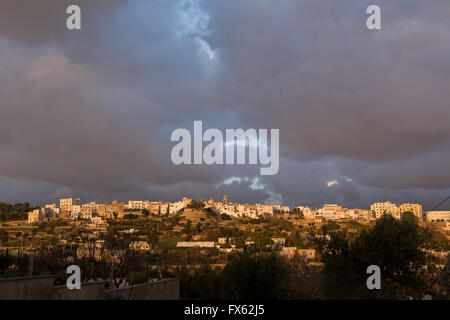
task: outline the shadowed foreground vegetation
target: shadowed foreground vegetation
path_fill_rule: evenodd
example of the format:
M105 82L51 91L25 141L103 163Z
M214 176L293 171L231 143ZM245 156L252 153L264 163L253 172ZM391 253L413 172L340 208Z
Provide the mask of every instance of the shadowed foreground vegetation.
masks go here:
M436 267L434 257L425 250L432 240L432 232L419 226L415 216L405 215L400 221L388 215L377 221L374 227L368 230L363 230L356 234L352 234L324 226L320 235L310 234L311 240L318 251L323 264L323 268L309 267L304 261L288 260L274 254L254 254L246 253L236 256L221 270L204 269L192 274L183 269L177 275L181 280L181 297L189 299L412 299L422 299L426 294L436 299L450 299L450 264L448 256L446 265L441 272ZM371 290L367 288L366 281L369 276L366 272L369 265L378 265L381 270L381 290Z

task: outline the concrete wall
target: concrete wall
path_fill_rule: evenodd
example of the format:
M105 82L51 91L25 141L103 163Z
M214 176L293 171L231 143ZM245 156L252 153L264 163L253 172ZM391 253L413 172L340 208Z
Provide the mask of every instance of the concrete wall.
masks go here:
M52 292L51 299L54 300L102 300L104 297L104 281L97 281L95 282L83 283L80 290L75 289L69 290L66 285L54 286Z
M144 300L179 300L179 283L178 279L164 279L156 282L150 282L136 285L132 287L115 289L107 290L105 292L105 299Z
M101 300L105 299L146 300L179 300L179 283L178 279L164 279L153 282L144 283L131 287L116 289L104 290L105 285L103 281L94 282L81 284L81 290L69 290L66 285L54 286L55 276L36 276L32 277L24 277L8 279L0 279L0 300Z
M35 276L33 277L24 277L8 279L0 279L0 300L46 300L50 299L52 290L53 284L55 280L55 276Z

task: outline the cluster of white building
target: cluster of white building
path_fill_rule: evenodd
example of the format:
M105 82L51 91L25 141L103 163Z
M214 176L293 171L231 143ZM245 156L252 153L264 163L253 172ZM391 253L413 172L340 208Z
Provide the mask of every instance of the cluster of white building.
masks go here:
M141 214L146 210L148 214L157 215L171 215L175 214L192 203L192 199L184 197L181 201L173 202L153 201L147 200L129 201L125 203L114 201L110 203L101 203L91 202L82 204L80 198L70 198L60 199L59 207L55 204L49 204L28 213L28 222L31 223L54 218L80 219L89 220L95 218L122 218L127 214ZM348 209L336 204L326 204L321 208L315 209L305 206L294 207L294 212L300 212L305 219L349 219L372 220L378 219L384 214L389 214L400 219L405 212L412 212L420 221L445 222L450 222L450 211L437 211L427 212L424 216L421 204L404 203L398 206L391 201L373 203L369 209ZM257 218L262 215L291 214L289 206L269 204L242 204L229 202L225 194L222 201L216 201L212 199L205 201L201 201L203 208L208 208L221 215L225 214L234 218L242 217Z
M344 208L337 204L326 204L321 208L317 209L313 209L309 207L305 206L299 206L294 209L297 212L301 213L305 219L328 219L332 220L345 219L353 219L370 220L375 219L372 210L362 209L352 209Z
M28 218L28 222L31 223L53 218L65 218L75 220L81 219L85 220L89 220L96 217L107 218L121 218L127 214L142 214L144 210L153 215L171 215L175 214L192 203L192 199L184 197L181 201L170 202L143 200L131 200L126 203L115 201L111 203L98 203L94 202L82 203L79 198L70 198L60 199L59 207L55 204L45 205L45 207L29 212ZM212 199L201 202L205 209L210 209L219 214L225 214L231 217L245 217L256 218L264 214L272 215L279 214L289 214L291 209L287 206L268 204L248 204L230 203L225 195L222 201L216 201Z
M450 222L450 211L430 211L426 213L426 220L432 222ZM448 229L448 225L447 223L447 227Z
M149 214L157 215L174 214L191 203L192 199L183 197L182 201L170 202L144 200L136 201L128 201L128 203L123 203L115 200L111 203L98 203L94 202L82 203L79 198L65 198L59 200L59 207L55 204L48 204L41 208L32 211L28 213L28 222L32 223L54 218L61 218L75 220L81 219L85 220L89 220L97 218L121 218L128 214L142 214L146 209Z
M430 211L423 214L423 210L422 205L418 204L405 203L398 205L388 201L373 203L370 207L370 209L348 209L336 204L326 204L321 208L317 209L313 209L309 207L301 206L295 207L296 211L301 212L306 219L331 219L335 220L340 219L350 219L373 220L381 218L385 214L389 214L398 219L402 217L404 213L409 212L416 216L420 221L441 222L450 221L450 211Z
M182 201L172 202L153 201L147 200L140 200L128 201L128 203L124 205L124 210L147 210L151 214L159 214L163 215L168 214L175 214L182 209L192 202L192 199L188 198L183 198Z
M298 212L301 212L306 219L330 219L334 220L341 219L349 219L372 220L379 219L384 214L390 214L396 218L400 219L404 212L412 212L419 220L423 220L422 211L422 206L419 204L412 204L406 203L399 206L388 201L386 202L375 203L370 206L370 209L352 209L344 208L337 204L326 204L321 208L315 210L308 207L300 206L296 208Z
M269 204L245 204L233 203L229 202L226 195L225 195L222 201L216 201L211 199L204 202L205 208L209 208L215 212L219 214L225 214L233 218L242 217L257 218L262 215L267 214L271 215L280 214L287 214L291 212L289 206L285 206Z

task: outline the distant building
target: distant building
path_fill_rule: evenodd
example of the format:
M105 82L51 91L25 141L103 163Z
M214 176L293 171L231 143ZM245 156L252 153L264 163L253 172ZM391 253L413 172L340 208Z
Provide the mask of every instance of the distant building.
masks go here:
M372 220L374 217L374 215L372 211L371 210L361 209L350 209L346 211L346 218L364 220Z
M275 205L272 206L273 210L273 213L276 214L286 214L290 212L290 210L289 206Z
M82 243L76 250L76 255L78 259L89 258L93 258L97 261L103 260L108 263L121 263L125 255L125 250L121 249L109 249L105 248L104 240L97 240L95 241L91 241Z
M169 206L169 213L170 215L175 214L180 210L184 208L184 203L181 201L176 201L178 202L170 203Z
M426 213L426 220L432 222L450 222L450 211L430 211Z
M145 241L134 241L129 244L129 248L136 251L149 251L150 249L150 245Z
M259 210L258 214L263 214L265 213L273 215L274 213L274 207L273 205L265 204L263 206L262 204L260 211Z
M315 260L315 249L298 249L295 247L284 247L280 253L282 255L290 259L292 259L296 254L301 257L308 261L312 261Z
M190 198L184 197L182 198L183 206L186 207L188 207L186 206L192 203L192 199Z
M81 205L81 200L78 198L62 198L64 199L60 199L60 208L63 209L70 210L72 206L77 205Z
M393 216L396 218L400 218L400 212L396 204L386 201L387 202L382 202L371 204L370 208L375 214L375 218L378 219L382 217L385 213Z
M130 229L129 229L118 231L119 234L135 234L133 233L137 232L137 230L133 228L132 228Z
M43 207L44 212L43 212L45 217L48 218L54 218L58 217L60 213L60 209L58 208L56 204L46 204L44 208Z
M298 254L303 257L304 257L308 260L313 260L315 259L315 255L316 251L315 249L298 249Z
M314 219L316 216L316 212L309 207L305 206L297 206L295 209L303 215L303 218L308 219Z
M105 217L110 218L114 218L115 216L118 218L123 218L124 214L125 204L120 202L116 200L115 200L111 203L109 203L105 204Z
M42 209L36 209L28 213L28 223L33 223L38 222L43 220L43 216L41 210Z
M128 201L128 203L129 204L125 205L125 209L129 209L140 210L146 209L148 210L150 206L150 200L142 200L144 201L138 200L140 201Z
M160 207L162 203L160 202L151 202L148 211L149 209L150 214L155 215L159 215L160 213Z
M90 219L90 223L87 223L85 227L89 230L94 230L106 232L108 224L103 218L96 216L98 217L93 217Z
M423 220L423 210L421 205L420 204L416 204L404 203L399 206L399 210L401 214L405 213L406 212L410 212L414 214L420 221Z
M161 204L160 207L160 214L163 215L168 214L169 212L169 204Z
M97 206L95 202L90 202L92 203L87 203L82 205L81 208L81 215L82 219L90 219L96 215L97 213Z
M322 208L317 210L317 215L325 219L341 219L346 218L344 209L342 206L335 204L325 204Z
M192 247L211 248L215 248L216 246L214 241L181 241L177 242L177 247Z
M106 218L110 218L111 217L107 217L106 210L106 204L96 204L96 211L98 216Z
M284 247L285 245L286 239L284 238L272 238L270 239L274 242L273 245L275 247Z
M230 244L234 243L234 238L230 237L219 237L217 242L219 245L228 244L226 243Z

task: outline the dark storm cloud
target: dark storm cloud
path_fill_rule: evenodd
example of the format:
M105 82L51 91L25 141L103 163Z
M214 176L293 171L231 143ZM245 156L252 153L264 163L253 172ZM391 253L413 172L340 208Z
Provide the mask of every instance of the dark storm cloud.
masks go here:
M350 206L365 206L373 200L383 200L390 195L394 200L427 201L444 193L450 188L448 160L450 135L450 3L446 1L376 1L382 8L382 30L374 32L365 28L367 1L300 1L248 0L216 1L5 1L0 2L0 173L0 189L5 198L18 199L12 193L33 199L53 200L59 196L79 195L86 199L158 198L171 200L184 196L221 198L223 192L240 201L265 201L279 199L289 204L303 203L318 206L325 202L341 202ZM280 173L272 177L259 177L258 184L253 183L258 168L251 166L197 166L175 167L170 160L170 132L179 127L191 129L194 120L203 120L205 127L230 128L279 128L282 154ZM73 32L65 29L65 7L73 3L82 7L82 30ZM223 184L231 177L241 177L241 183ZM9 183L11 178L22 182L13 187Z
M450 128L447 124L450 114L450 66L450 23L443 12L450 14L450 3L439 1L424 2L412 1L378 1L385 13L382 32L370 32L365 27L364 16L365 1L323 1L319 3L310 1L244 1L242 5L232 5L227 2L212 2L212 21L210 43L222 54L240 85L235 94L242 103L237 106L249 121L267 126L282 127L290 133L281 137L291 153L298 158L312 158L324 156L339 156L370 160L386 159L404 155L416 155L433 149L450 139ZM414 14L408 9L414 7Z
M65 40L69 35L64 27L67 19L66 10L68 6L73 4L78 5L83 9L83 26L87 28L96 26L96 21L101 20L103 16L107 16L114 10L116 10L127 4L128 0L102 0L98 1L86 0L2 0L0 3L0 33L4 36L31 45L40 45L47 42ZM90 34L95 34L98 30L92 28Z
M58 45L46 45L42 47L30 47L12 42L8 39L1 39L0 46L4 54L0 62L3 71L0 75L2 98L2 135L0 141L2 147L1 168L3 175L43 180L58 184L110 191L122 188L124 192L134 186L128 181L133 179L162 184L188 179L208 182L212 169L194 167L184 171L170 165L170 131L162 125L171 126L170 122L160 120L170 116L172 111L169 106L177 100L162 101L145 92L132 81L113 79L120 76L120 71L113 65L107 70L104 65L97 66L80 64L71 60L59 50ZM174 96L172 89L165 88L159 94ZM189 107L178 102L178 107ZM164 71L158 70L156 77Z

